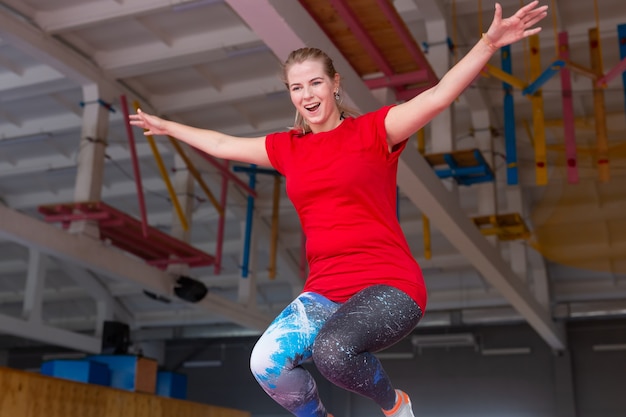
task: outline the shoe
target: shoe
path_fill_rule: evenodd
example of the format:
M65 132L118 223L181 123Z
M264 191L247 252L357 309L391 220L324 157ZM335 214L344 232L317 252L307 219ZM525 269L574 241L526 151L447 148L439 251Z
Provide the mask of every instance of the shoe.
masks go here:
M382 410L386 417L414 417L411 402L409 396L404 392L400 390L396 389L396 403L391 410Z

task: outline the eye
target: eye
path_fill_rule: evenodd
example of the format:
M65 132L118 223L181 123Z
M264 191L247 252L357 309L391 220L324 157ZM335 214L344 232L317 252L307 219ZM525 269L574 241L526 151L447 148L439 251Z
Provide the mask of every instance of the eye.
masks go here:
M299 86L293 86L291 89L292 92L296 92L300 90L302 88Z
M313 81L312 85L316 86L322 84L322 81L318 80L314 81Z

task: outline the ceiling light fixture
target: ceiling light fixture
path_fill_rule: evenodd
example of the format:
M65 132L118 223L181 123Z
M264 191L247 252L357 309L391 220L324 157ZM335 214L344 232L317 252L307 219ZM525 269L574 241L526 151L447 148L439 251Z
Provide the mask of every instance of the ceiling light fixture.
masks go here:
M593 345L592 349L596 352L618 351L626 351L626 344L596 344L598 345Z
M531 348L527 347L514 347L512 348L500 348L482 349L480 353L484 356L499 356L516 355L531 354Z
M412 336L411 341L414 346L419 348L438 347L446 348L447 347L476 346L476 341L474 335L470 333L460 333L456 334L448 334L416 335Z

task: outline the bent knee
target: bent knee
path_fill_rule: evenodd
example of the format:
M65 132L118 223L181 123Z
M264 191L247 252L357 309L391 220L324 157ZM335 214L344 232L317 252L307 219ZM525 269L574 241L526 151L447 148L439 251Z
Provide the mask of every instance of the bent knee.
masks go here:
M253 375L257 381L261 381L267 379L268 371L272 366L271 353L264 347L262 343L257 343L251 353L249 363L250 369Z

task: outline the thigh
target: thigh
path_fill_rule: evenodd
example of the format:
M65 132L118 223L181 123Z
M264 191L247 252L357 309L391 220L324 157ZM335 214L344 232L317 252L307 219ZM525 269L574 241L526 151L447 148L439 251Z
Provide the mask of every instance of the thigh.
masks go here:
M284 368L292 368L310 359L312 354L312 348L315 338L326 321L337 309L339 305L318 294L312 293L303 293L282 311L270 325L255 345L251 359L251 366L257 370L272 373Z
M402 291L388 285L375 285L359 292L346 302L328 319L317 337L328 341L334 341L335 345L340 345L354 353L380 351L398 342L411 332L418 323L422 316L422 311L412 298Z

